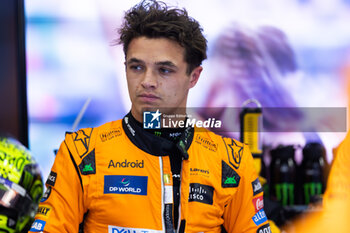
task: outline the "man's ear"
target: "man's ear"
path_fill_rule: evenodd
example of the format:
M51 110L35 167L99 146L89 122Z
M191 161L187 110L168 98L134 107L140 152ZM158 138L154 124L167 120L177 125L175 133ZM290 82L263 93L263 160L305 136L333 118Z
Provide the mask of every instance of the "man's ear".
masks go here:
M203 67L201 66L196 67L191 73L190 76L190 81L189 88L191 88L195 86L199 79L201 73L203 69Z

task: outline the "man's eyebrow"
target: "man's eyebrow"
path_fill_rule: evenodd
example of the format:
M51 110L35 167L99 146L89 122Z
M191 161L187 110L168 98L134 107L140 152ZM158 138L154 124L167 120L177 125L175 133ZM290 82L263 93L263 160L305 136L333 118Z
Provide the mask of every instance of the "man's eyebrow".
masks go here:
M162 61L154 63L157 65L163 65L172 67L176 68L177 67L173 62L169 61Z
M164 65L162 66L167 66L175 68L177 68L177 67L173 62L169 61L158 61L160 62L155 62L155 65L161 66ZM131 58L125 62L127 63L125 64L136 63L144 63L144 61L136 58Z
M127 60L126 64L127 62L127 64L132 63L145 63L143 61L136 58L129 58L131 59Z

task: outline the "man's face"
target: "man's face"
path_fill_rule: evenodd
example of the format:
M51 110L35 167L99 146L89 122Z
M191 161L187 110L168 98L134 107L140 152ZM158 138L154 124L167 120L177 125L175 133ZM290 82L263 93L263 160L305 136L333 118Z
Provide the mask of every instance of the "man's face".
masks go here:
M138 121L142 122L142 112L146 109L169 108L172 110L167 114L174 113L184 113L179 111L179 108L185 109L189 89L196 85L201 72L202 67L197 67L188 75L186 72L187 68L187 64L184 59L185 49L176 42L165 38L150 39L145 37L140 37L132 40L129 45L126 57L126 73L129 93L132 104L131 113Z

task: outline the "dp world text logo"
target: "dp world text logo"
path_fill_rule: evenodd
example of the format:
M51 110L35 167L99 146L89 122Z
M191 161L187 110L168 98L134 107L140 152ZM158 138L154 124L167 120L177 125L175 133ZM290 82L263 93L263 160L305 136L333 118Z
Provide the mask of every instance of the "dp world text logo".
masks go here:
M153 112L147 111L143 113L143 128L146 129L160 129L161 127L161 122L160 118L161 114L158 109L156 112Z

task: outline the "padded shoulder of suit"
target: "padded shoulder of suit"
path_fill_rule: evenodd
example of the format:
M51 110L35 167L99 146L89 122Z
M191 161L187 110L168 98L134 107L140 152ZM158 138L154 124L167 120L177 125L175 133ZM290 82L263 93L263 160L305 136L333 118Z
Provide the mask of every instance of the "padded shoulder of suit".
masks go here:
M95 157L95 148L98 142L101 141L108 140L118 134L121 134L122 130L121 125L121 120L116 121L112 121L98 127L92 128L84 128L77 131L76 132L66 133L65 142L69 151L75 162L79 168L80 174L85 175L96 174Z
M218 135L210 131L206 131L203 133L203 137L205 134L209 138L219 147L227 153L222 153L223 157L224 156L223 160L227 161L230 165L236 169L238 169L240 166L242 159L244 153L243 152L248 149L246 145L243 143L235 139Z
M247 148L244 143L240 142L235 139L227 137L222 137L222 139L226 152L227 160L231 166L232 166L236 169L238 169L240 167L243 157L244 153Z

